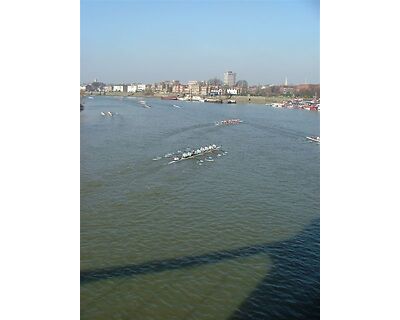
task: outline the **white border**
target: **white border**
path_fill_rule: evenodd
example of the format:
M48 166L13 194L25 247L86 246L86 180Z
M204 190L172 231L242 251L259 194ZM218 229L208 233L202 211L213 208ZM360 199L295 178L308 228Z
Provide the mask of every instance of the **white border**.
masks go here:
M1 251L1 319L78 319L79 312L79 120L77 87L79 83L79 1L21 0L2 4L2 49L1 54L2 122L0 127L2 140L2 190L0 235ZM321 133L323 142L321 150L321 319L398 319L400 314L397 306L400 268L398 254L399 233L398 182L399 178L397 90L398 66L398 11L394 1L325 1L321 2L321 81L322 111Z
M2 33L1 68L2 110L1 124L2 168L1 181L2 189L0 234L1 252L1 298L0 319L79 319L79 313L79 160L79 114L78 107L80 18L79 1L19 0L2 3L0 26Z
M399 119L397 96L398 60L400 56L398 46L398 10L393 1L332 1L324 0L321 4L321 95L322 99L321 124L322 143L321 148L321 319L400 319L400 310L397 306L400 270L398 248L399 209L397 204L399 175L398 136Z

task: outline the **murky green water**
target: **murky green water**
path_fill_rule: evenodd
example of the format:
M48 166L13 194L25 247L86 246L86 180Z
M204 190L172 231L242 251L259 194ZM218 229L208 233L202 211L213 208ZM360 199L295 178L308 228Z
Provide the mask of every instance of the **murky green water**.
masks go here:
M287 318L312 318L319 306L319 145L306 141L305 135L319 135L319 113L297 110L284 110L257 105L223 105L144 99L151 108L145 108L135 98L95 97L86 101L85 109L81 114L81 311L82 319L223 319L232 318L273 319L280 315ZM225 155L213 155L213 161L188 160L168 165L165 153L212 144L221 145ZM215 126L214 121L238 117L245 122L232 126ZM254 309L265 308L260 312L252 315L247 304L261 291L265 297L254 299ZM290 271L288 286L276 276ZM305 311L294 306L297 298L306 304ZM274 289L279 303L264 295ZM112 111L114 117L102 116L102 112ZM297 292L296 282L307 293ZM291 269L297 263L300 268Z

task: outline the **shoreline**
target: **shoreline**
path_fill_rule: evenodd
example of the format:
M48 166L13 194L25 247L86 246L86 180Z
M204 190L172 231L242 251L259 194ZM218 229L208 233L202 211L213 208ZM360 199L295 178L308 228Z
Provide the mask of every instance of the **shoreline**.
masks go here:
M282 96L273 96L269 97L261 96L218 96L214 97L210 97L208 98L221 99L224 101L231 99L236 101L236 103L241 104L262 104L264 105L270 103L281 103L286 100L291 99L290 97ZM162 96L170 95L172 94L161 94L163 95L158 94L152 95L136 94L116 92L105 93L101 94L97 92L91 92L83 94L86 96L114 96L127 97L150 98L154 98L161 99ZM174 99L170 101L175 101Z

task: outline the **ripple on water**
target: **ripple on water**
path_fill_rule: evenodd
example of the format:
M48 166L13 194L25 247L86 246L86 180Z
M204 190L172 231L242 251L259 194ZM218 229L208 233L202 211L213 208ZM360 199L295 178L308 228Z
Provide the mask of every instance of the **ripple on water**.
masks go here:
M237 309L242 301L250 294L260 280L267 275L269 267L268 257L264 255L259 255L252 257L240 259L233 262L224 262L176 271L167 271L161 274L152 274L132 279L108 280L101 284L95 283L81 287L81 315L83 319L99 316L104 319L114 318L117 313L129 317L136 314L139 319L226 319L231 315L233 310Z
M250 256L237 256L212 263L132 276L119 276L81 284L81 312L84 319L225 319L231 316L235 319L301 318L312 319L319 302L319 225L311 234L302 232L319 214L319 147L313 144L304 143L304 135L319 135L319 115L303 112L288 112L250 105L238 105L234 108L204 104L182 103L183 108L178 112L162 101L148 98L151 109L140 108L131 102L107 97L97 97L88 103L81 117L81 272L146 264L157 261L168 264L169 260L196 257L208 257L215 253L267 245L269 249ZM168 166L166 159L151 160L174 151L209 144L223 145L224 153L213 162L182 161ZM215 127L215 119L242 118L246 123L233 127ZM121 116L105 121L98 113L105 108Z

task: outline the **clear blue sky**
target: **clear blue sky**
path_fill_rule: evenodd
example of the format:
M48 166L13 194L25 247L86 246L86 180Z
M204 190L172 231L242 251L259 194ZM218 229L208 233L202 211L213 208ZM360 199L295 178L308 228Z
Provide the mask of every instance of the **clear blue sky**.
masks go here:
M96 78L100 81L108 83L153 82L176 79L184 83L190 80L207 80L214 77L223 78L224 71L231 70L237 73L237 80L243 79L252 84L282 84L287 76L289 84L307 83L319 83L320 45L320 29L319 0L138 0L81 0L81 82L91 82Z

